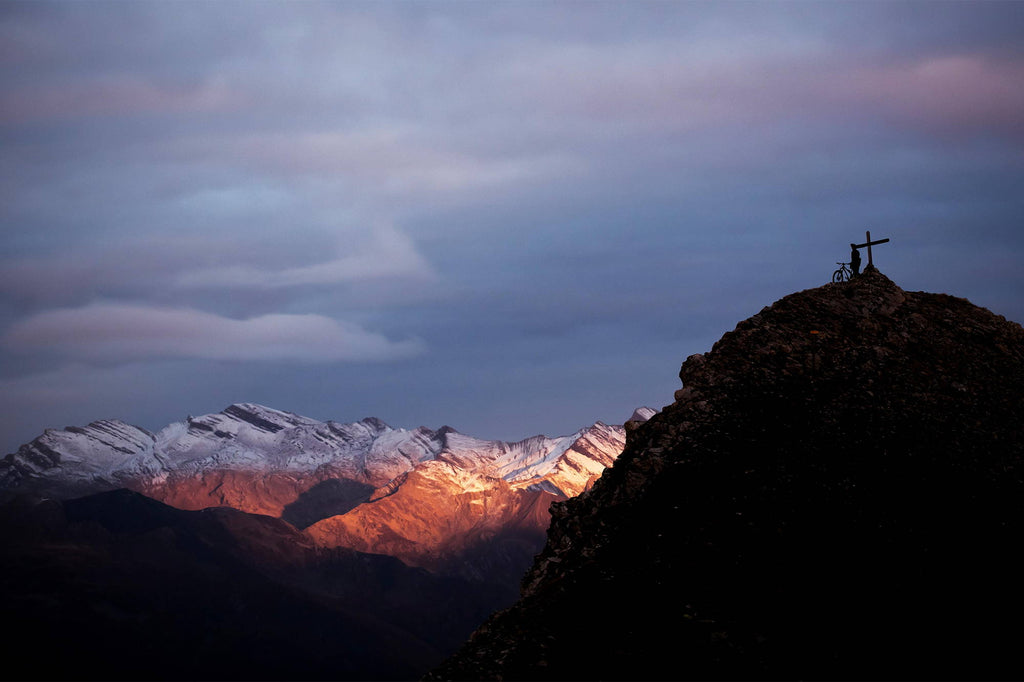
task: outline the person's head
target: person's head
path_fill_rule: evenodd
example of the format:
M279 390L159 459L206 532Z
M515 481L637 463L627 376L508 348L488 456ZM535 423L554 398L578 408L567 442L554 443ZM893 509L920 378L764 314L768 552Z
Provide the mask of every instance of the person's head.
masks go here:
M856 250L856 245L852 243L850 245L851 249Z

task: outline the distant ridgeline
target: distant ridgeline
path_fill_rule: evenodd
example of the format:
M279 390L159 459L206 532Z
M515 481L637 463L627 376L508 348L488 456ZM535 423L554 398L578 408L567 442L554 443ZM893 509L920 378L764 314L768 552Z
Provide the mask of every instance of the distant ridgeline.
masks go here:
M54 642L61 655L30 657L23 679L213 679L217 680L348 679L416 679L456 649L489 614L514 602L520 579L544 543L550 503L585 492L620 453L625 441L625 427L598 422L564 437L537 436L514 442L478 440L449 428L394 429L374 417L354 423L324 422L245 402L167 427L155 434L113 419L47 432L0 461L0 599L9 620L18 624L5 638L10 651L32 651L41 642ZM631 420L644 420L654 411L640 408Z
M97 421L85 427L53 428L0 461L0 501L18 496L67 499L124 487L183 510L225 507L284 519L326 547L338 546L395 556L407 563L440 573L457 573L472 579L494 579L499 569L492 556L478 565L465 554L506 537L508 545L497 552L508 560L508 573L514 583L544 540L550 502L583 493L619 455L625 442L624 427L599 422L564 437L537 436L513 443L472 438L451 428L394 429L375 417L352 423L325 422L255 404L240 403L215 413L171 424L155 434L117 420ZM654 411L643 407L632 418L645 419Z
M663 412L628 432L625 451L588 494L556 504L546 546L524 581L521 600L483 625L460 652L430 674L429 679L1015 679L1024 675L1019 649L1024 637L1024 562L1018 549L1024 533L1024 330L1017 324L953 296L904 291L872 267L854 280L791 294L741 323L704 354L689 357L680 370L683 387Z

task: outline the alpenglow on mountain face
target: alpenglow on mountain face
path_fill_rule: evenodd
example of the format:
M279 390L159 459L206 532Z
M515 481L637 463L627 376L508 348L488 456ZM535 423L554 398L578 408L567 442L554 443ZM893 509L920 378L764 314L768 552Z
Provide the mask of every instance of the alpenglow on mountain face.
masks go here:
M232 405L223 411L172 424L155 434L116 420L97 421L85 427L50 430L0 461L0 488L9 496L19 493L68 498L125 487L184 510L220 506L282 518L307 531L321 544L391 554L413 564L441 570L470 544L492 539L496 534L522 532L541 538L549 520L549 502L574 496L588 488L624 447L624 427L598 423L565 437L537 436L513 443L475 439L450 429L395 429L373 417L354 423L324 422L249 403ZM643 407L632 419L648 418L654 411Z

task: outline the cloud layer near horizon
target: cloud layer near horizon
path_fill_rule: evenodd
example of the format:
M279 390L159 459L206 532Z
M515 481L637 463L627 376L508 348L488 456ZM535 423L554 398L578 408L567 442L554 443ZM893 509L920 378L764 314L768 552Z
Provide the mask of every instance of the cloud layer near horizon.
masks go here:
M168 309L120 304L93 304L82 308L54 310L38 313L14 324L0 339L5 347L16 352L51 353L74 360L96 360L108 363L128 363L147 358L182 358L232 360L290 360L303 362L378 361L409 357L424 351L419 341L394 342L356 326L318 315L271 314L239 320L191 309Z
M0 440L8 450L54 423L115 416L149 427L238 401L258 401L318 418L380 417L399 426L450 423L475 436L515 438L625 419L637 405L670 403L679 362L781 295L822 283L866 230L893 240L875 253L881 268L904 288L954 292L1018 321L1024 320L1021 214L1024 202L1024 3L811 2L221 2L133 3L8 2L0 6L0 335L6 349L0 365Z

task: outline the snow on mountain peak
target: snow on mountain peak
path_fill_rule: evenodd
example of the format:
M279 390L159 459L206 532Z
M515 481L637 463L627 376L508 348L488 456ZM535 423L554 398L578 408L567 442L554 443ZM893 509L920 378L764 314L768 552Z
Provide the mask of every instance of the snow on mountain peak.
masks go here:
M194 417L168 425L155 435L117 420L97 421L84 428L70 427L61 431L50 430L0 462L0 489L32 489L34 481L47 483L36 487L58 490L66 483L77 492L98 492L116 487L132 487L151 493L175 480L224 472L264 481L265 488L270 476L286 476L296 490L333 478L347 479L378 488L423 464L436 459L469 475L505 480L516 489L543 489L569 496L582 492L617 456L624 444L624 429L598 422L571 435L554 438L536 436L516 442L488 441L465 435L446 425L435 431L428 428L396 429L372 416L353 423L325 422L254 403L232 404L220 412ZM292 493L278 491L279 507Z
M644 422L648 420L658 412L650 407L638 407L627 421L628 422Z
M459 557L511 532L518 548L510 555L503 544L499 556L533 555L528 543L542 544L551 501L584 493L613 463L625 446L625 427L598 423L557 439L539 435L515 442L485 440L462 434L451 427L396 429L371 416L354 423L324 422L252 403L236 403L221 411L170 424L154 434L115 420L95 422L87 427L48 432L0 461L0 498L22 493L71 498L125 487L180 509L223 507L280 518L302 530L318 545L393 555L407 563L435 570L467 571L477 579L491 559L467 563Z

